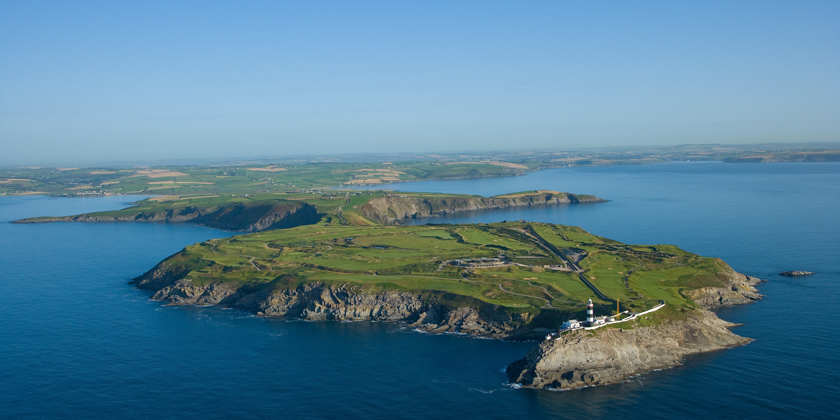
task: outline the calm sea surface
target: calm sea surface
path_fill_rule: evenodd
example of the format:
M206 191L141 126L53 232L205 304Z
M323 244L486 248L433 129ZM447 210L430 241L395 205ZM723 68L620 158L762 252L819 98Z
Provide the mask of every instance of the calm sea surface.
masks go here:
M533 189L547 189L598 195L609 203L466 214L434 222L481 222L522 219L577 225L596 234L631 243L671 243L701 255L721 257L739 271L769 280L758 287L767 296L759 303L720 310L721 318L744 324L734 332L757 339L751 345L689 358L684 366L646 374L623 384L564 392L512 389L500 369L522 356L534 343L501 342L456 335L421 334L395 324L315 322L258 318L243 312L209 307L165 307L126 282L186 245L232 233L186 225L140 224L51 224L17 225L4 222L30 216L57 215L121 208L137 197L78 198L0 197L0 417L7 418L442 418L831 418L840 413L840 327L840 164L752 164L682 163L655 165L555 169L518 177L394 184L392 188L408 191L435 191L489 195ZM778 271L799 269L818 272L806 278L779 278Z

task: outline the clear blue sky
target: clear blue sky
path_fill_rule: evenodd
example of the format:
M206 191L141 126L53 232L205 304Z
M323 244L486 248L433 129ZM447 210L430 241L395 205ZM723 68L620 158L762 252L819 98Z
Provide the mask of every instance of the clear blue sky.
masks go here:
M348 152L423 152L459 150L667 144L840 141L840 1L508 1L227 1L0 1L0 165L194 157L198 158Z

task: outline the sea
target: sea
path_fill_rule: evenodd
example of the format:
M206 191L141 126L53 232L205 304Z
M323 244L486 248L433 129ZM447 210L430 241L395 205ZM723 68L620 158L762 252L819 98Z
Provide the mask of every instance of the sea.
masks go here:
M597 195L611 201L603 203L465 213L414 222L457 223L528 220L580 226L595 234L633 244L674 244L703 256L720 257L738 271L768 280L758 286L765 299L756 303L717 310L719 317L742 325L733 331L756 340L745 346L688 357L683 366L646 373L620 384L567 391L521 389L508 383L502 369L537 343L501 341L460 335L420 333L399 323L317 322L257 317L245 312L214 307L170 307L149 299L149 294L126 283L189 244L235 233L184 224L80 223L13 224L9 221L32 216L54 216L123 208L142 197L59 198L40 196L0 197L0 419L106 418L135 419L325 418L362 419L535 418L704 419L839 418L840 402L840 163L725 164L683 162L651 165L559 168L512 177L419 182L388 185L398 191L425 191L489 195L539 189ZM779 271L805 270L817 273L807 277L780 277Z

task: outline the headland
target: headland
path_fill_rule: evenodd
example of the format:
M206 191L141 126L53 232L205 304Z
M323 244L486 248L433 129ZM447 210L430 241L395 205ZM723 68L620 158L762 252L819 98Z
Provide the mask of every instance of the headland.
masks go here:
M511 382L527 387L564 389L614 383L646 371L679 364L686 355L746 344L751 340L731 333L731 324L717 318L710 308L754 301L761 298L753 286L760 280L737 273L722 261L691 254L671 245L630 245L592 235L577 227L519 221L486 224L401 226L404 221L475 210L596 203L606 201L593 196L541 190L486 197L465 195L322 189L194 196L170 195L144 200L127 209L62 217L29 218L17 223L68 222L131 222L190 223L250 233L191 245L130 282L152 293L152 298L173 305L218 305L245 310L263 316L280 316L314 320L403 322L412 328L435 333L460 333L499 339L542 340L522 359L506 368ZM362 184L397 181L390 168L330 171L331 176L368 176ZM563 328L563 323L583 317L592 301L592 328ZM288 170L273 166L248 168L250 172L285 175ZM459 163L435 176L462 174L471 163ZM530 168L483 162L485 168L520 171ZM151 171L143 177L184 175ZM165 188L184 188L174 181ZM595 328L595 317L606 321Z
M131 283L154 294L151 298L175 305L219 305L246 310L261 316L281 316L315 320L403 322L412 328L438 333L462 333L501 339L544 339L522 359L506 369L511 381L527 387L571 388L614 383L646 371L679 364L686 355L745 344L752 340L736 335L729 330L733 325L717 318L708 308L754 301L761 298L753 286L760 280L737 273L720 260L701 257L668 245L643 246L629 245L592 235L576 227L526 222L507 222L490 224L405 226L320 224L249 234L195 244L163 261ZM594 330L568 331L544 340L546 334L557 331L565 320L583 317L590 299L598 316L645 314L630 320Z

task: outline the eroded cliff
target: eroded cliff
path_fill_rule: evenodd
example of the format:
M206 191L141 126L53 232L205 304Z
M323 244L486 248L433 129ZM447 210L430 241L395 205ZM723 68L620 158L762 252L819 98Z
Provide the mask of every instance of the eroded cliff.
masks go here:
M283 278L273 284L256 287L219 282L199 284L164 265L160 265L132 281L138 288L153 291L152 299L166 302L172 305L222 305L248 311L261 316L290 317L309 320L358 321L377 321L406 322L415 328L434 333L453 332L502 339L532 337L532 331L527 325L533 318L532 314L502 311L496 306L477 301L466 301L462 298L455 304L445 294L436 291L414 292L402 292L382 290L367 290L359 285L314 283L294 284L294 278Z
M567 389L616 383L647 371L679 365L687 355L723 349L746 344L753 340L733 334L729 329L735 325L720 319L708 308L752 302L761 297L753 286L762 280L734 272L730 274L730 282L726 287L694 289L689 292L703 308L693 309L668 308L664 314L649 314L642 325L632 322L590 331L578 330L563 334L560 338L542 341L528 352L525 358L511 364L505 369L510 381L530 388L546 388Z
M385 224L393 224L405 220L436 216L453 213L489 209L541 206L566 204L603 202L607 201L590 195L579 195L557 192L538 192L540 193L517 194L505 196L487 197L437 197L433 196L425 197L401 196L397 195L375 198L357 207L360 214L372 220Z

